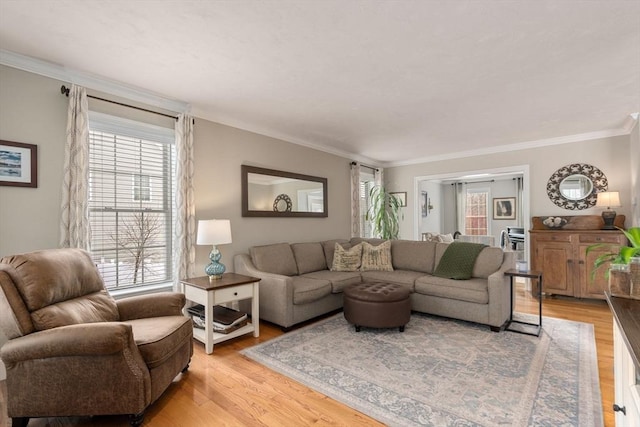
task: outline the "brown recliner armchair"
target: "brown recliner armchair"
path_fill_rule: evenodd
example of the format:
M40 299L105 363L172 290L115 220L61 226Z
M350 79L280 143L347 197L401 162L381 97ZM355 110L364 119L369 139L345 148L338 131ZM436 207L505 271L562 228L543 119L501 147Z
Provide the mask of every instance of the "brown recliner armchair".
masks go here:
M6 257L0 259L0 326L9 339L0 351L7 373L7 409L14 426L27 426L29 418L38 417L130 414L131 425L141 425L145 409L161 395L179 373L187 370L193 351L191 321L181 313L186 300L183 294L167 292L115 300L106 291L102 278L87 252L76 249L53 249Z

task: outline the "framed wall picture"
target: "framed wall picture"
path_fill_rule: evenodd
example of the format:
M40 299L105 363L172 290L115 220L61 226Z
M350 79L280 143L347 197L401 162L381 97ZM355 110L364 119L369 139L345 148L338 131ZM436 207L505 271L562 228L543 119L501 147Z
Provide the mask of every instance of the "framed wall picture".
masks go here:
M37 145L5 141L0 140L0 186L37 187Z
M406 207L407 205L407 192L390 192L389 194L397 198L400 203L400 207Z
M516 197L510 197L508 198L493 198L493 220L511 220L516 219Z

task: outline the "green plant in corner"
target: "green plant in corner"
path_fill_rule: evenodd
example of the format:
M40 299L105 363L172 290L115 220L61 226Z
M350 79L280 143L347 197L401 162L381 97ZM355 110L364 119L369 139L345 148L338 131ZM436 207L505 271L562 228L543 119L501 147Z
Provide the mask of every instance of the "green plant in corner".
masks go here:
M399 232L399 216L401 204L400 200L394 195L390 194L383 186L378 185L371 188L369 193L370 201L369 209L366 214L366 219L372 222L373 228L373 233L377 236L384 239L397 239Z
M594 262L594 267L592 271L592 279L593 279L598 268L607 263L616 264L629 264L631 258L640 256L640 227L633 227L626 230L619 228L625 235L630 243L631 246L621 246L618 252L605 253L596 258ZM592 250L608 245L606 244L602 243L589 246L586 251L587 255ZM604 276L608 278L609 272L607 271Z

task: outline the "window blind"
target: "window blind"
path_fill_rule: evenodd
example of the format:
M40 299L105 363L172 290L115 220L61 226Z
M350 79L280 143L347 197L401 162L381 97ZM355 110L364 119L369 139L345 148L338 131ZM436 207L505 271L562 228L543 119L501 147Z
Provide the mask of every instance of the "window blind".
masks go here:
M91 230L91 252L108 288L115 289L153 284L171 281L173 205L175 160L174 140L166 137L153 126L117 118L111 120L106 115L99 115L99 121L95 115L90 117L89 174L89 211ZM173 130L166 129L166 134L173 134Z

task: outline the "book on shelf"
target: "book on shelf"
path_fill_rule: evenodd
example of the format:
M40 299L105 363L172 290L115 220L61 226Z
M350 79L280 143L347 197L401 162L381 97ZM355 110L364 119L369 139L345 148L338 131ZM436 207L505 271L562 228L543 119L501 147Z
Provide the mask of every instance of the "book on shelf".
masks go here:
M217 305L213 307L213 319L212 324L214 332L225 333L223 334L229 333L244 326L248 323L248 317L246 313L223 306ZM205 327L205 320L204 306L199 304L186 309L192 318L195 327L202 329Z

